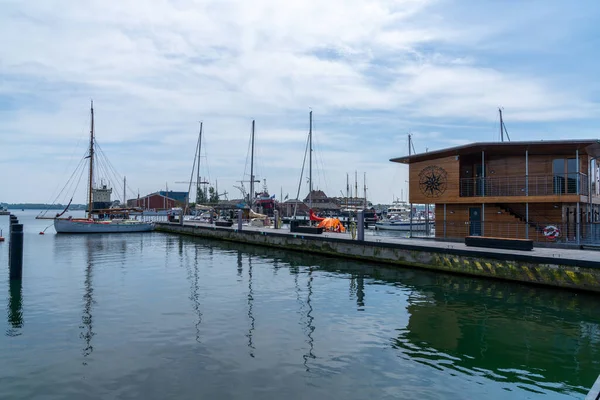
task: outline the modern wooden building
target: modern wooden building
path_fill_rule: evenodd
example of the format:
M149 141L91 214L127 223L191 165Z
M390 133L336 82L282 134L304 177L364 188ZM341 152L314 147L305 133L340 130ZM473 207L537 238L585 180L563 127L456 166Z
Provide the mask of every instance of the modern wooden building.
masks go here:
M597 159L600 155L600 140L565 140L559 141L506 142L477 143L391 159L390 161L409 165L409 200L411 204L435 204L435 238L457 239L469 236L487 236L517 238L528 238L538 242L575 242L600 240L598 228L600 205L599 179Z

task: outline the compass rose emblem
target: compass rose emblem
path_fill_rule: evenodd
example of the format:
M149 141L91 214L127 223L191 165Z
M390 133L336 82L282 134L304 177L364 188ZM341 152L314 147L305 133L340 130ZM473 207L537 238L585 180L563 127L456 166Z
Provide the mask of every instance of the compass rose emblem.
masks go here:
M434 198L439 197L446 191L447 185L447 172L443 168L435 166L428 166L421 171L419 175L419 187L422 193L427 197L432 197Z

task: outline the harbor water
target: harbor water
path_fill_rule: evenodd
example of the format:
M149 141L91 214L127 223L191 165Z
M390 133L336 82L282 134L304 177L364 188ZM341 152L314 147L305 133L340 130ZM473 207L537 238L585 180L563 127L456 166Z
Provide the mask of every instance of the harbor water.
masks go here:
M97 235L56 235L52 226L39 235L52 221L35 219L36 211L16 211L26 231L23 281L8 282L8 240L0 245L0 310L0 399L360 399L583 399L600 372L600 299L597 295L379 265L160 233ZM8 237L8 217L0 215L0 227Z

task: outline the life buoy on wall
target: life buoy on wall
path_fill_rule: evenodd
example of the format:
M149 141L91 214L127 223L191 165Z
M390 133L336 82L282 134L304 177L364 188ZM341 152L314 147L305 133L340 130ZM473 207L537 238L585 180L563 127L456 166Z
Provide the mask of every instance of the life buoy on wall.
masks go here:
M543 229L543 233L547 240L553 241L560 237L560 229L557 227L553 225L548 225Z

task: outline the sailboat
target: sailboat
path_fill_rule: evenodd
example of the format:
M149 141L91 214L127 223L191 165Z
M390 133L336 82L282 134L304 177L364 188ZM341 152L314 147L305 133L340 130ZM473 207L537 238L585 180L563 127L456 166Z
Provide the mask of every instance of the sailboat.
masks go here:
M263 192L257 198L257 193L255 193L254 184L259 182L254 174L254 160L255 122L253 119L252 123L250 157L250 179L249 183L250 189L246 201L249 208L248 216L250 217L249 226L263 227L271 225L271 220L269 219L269 215L256 212L255 210L255 206L259 205L271 211L271 214L274 206L268 207L270 202L274 205L274 201L268 194L266 187L266 179ZM268 197L268 202L262 202L261 200L264 196ZM243 181L241 181L243 186Z
M309 129L307 147L309 158L309 174L308 179L309 191L308 195L309 205L309 226L299 226L299 223L296 219L297 204L294 210L293 220L290 224L290 231L315 234L321 234L324 230L336 232L345 232L345 229L340 220L334 217L322 218L314 214L312 197L313 193L312 162L312 154L313 150L312 139L312 125L313 117L312 110L309 113ZM304 163L306 160L306 152L302 168L301 176L298 188L296 199L298 199L301 189L304 171ZM317 224L313 227L313 222Z
M60 218L68 209L70 202L62 213L58 214L54 219L54 227L57 233L110 233L141 232L152 231L154 228L154 223L128 219L128 209L124 208L118 209L106 209L110 202L110 196L112 189L108 188L106 184L102 184L97 188L93 188L95 144L94 117L93 100L90 109L91 116L89 153L86 157L89 161L88 202L87 218ZM110 216L115 214L120 216L120 218L110 218ZM101 219L98 217L109 215L109 219Z
M435 228L435 215L427 210L427 216L416 214L412 208L412 204L407 204L405 201L394 200L392 206L387 209L386 217L375 222L375 230L388 230L409 232L418 231L428 232L430 230ZM412 153L414 147L412 143L412 135L408 134L408 139L409 157Z

